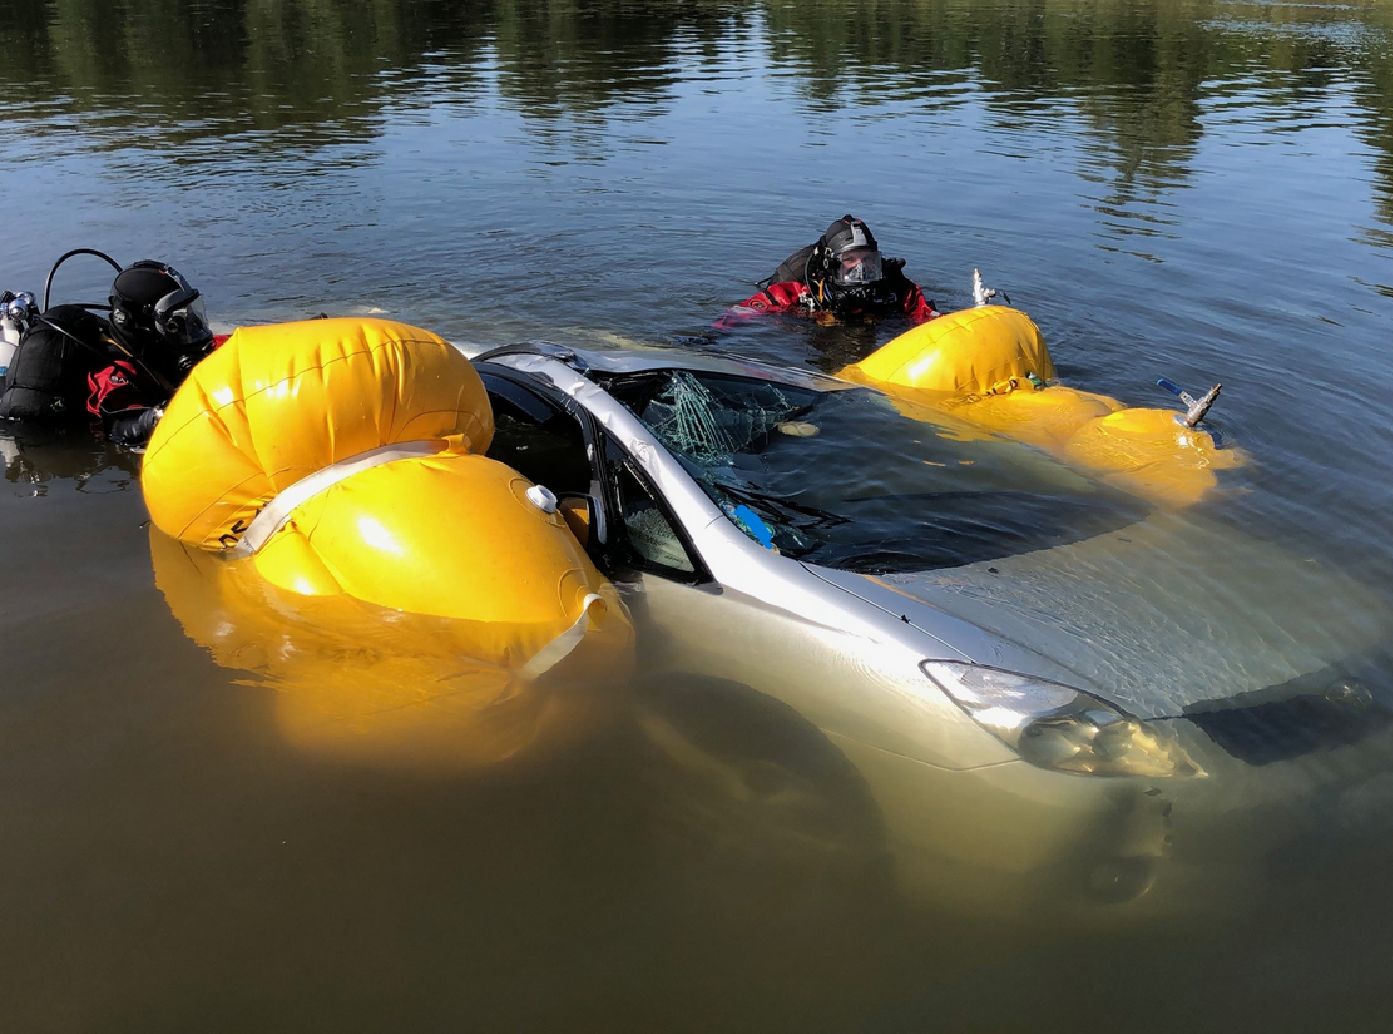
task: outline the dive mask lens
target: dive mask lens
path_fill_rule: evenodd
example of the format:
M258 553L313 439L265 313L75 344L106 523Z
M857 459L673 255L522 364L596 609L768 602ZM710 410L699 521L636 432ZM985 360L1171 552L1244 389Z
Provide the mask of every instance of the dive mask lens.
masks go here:
M172 342L187 346L199 346L210 340L212 336L207 323L206 310L203 299L195 294L193 298L184 303L168 309L161 318L160 327L162 334Z
M873 249L850 249L838 255L836 268L833 279L836 283L843 286L869 285L882 279L883 265L879 252Z

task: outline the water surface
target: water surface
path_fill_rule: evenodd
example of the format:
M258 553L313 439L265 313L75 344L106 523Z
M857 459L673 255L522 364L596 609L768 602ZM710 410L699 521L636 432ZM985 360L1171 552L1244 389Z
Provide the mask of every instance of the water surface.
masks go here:
M861 215L943 309L967 305L974 264L1039 322L1069 383L1152 404L1161 374L1194 388L1225 383L1215 422L1254 457L1207 516L1308 565L1381 589L1393 574L1387 515L1393 500L1393 14L1385 3L1188 0L870 0L409 3L15 0L0 21L0 198L11 244L0 257L0 287L38 289L52 259L72 246L174 262L225 324L377 310L467 341L682 342L845 210ZM619 733L537 771L458 780L386 775L298 757L273 735L263 693L187 639L154 583L134 460L79 437L4 442L0 727L0 951L7 1030L782 1029L1383 1029L1388 1006L1386 839L1347 850L1300 844L1252 878L1299 868L1303 881L1221 927L1198 918L1040 932L915 909L895 887L779 839L756 811L716 806L633 737ZM721 346L829 370L872 349L878 333L773 324L744 329ZM74 262L60 273L55 300L104 298L103 266Z

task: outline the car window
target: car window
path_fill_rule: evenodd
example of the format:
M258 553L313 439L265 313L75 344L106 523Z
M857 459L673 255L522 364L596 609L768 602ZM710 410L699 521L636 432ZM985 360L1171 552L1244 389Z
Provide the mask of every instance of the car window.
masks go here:
M668 573L683 576L695 576L696 564L669 516L626 463L616 463L616 488L625 536L637 566L660 573Z
M575 418L529 389L505 377L484 373L483 378L494 413L495 434L487 455L511 467L535 483L545 486L558 496L589 493L592 477L591 466L582 429Z
M658 370L614 377L605 386L660 439L736 526L759 545L822 565L870 573L909 572L997 559L1089 537L1140 519L1145 510L1137 502L1027 446L972 429L930 410L906 415L884 394L867 388L827 390L724 373L693 370Z

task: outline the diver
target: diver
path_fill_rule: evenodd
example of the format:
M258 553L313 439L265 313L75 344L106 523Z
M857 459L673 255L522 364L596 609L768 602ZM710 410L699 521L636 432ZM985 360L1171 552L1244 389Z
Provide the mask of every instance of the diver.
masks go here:
M791 313L809 315L822 324L864 321L890 315L903 315L915 323L923 323L940 315L932 302L926 298L918 284L908 279L903 272L904 259L883 258L869 226L849 213L832 223L817 241L790 255L771 276L760 282L761 291L727 310L714 326L719 330L730 330L759 315Z
M0 418L53 426L99 421L104 437L119 444L140 445L147 440L166 403L196 363L219 344L208 325L201 296L176 269L161 261L141 260L123 268L110 257L90 249L78 249L63 256L51 270L45 286L43 311L29 303L27 311L17 311L11 301L9 316L24 327L0 386ZM76 254L96 254L118 270L106 305L77 303L48 306L52 277L64 260Z

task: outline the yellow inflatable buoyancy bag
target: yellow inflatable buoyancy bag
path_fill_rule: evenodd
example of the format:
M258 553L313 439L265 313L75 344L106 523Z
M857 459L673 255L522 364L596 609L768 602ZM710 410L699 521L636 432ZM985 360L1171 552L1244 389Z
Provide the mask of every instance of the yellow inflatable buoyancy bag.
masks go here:
M483 453L493 437L492 412L480 378L463 355L433 333L395 322L369 319L330 319L237 329L222 347L199 363L171 400L148 445L141 477L145 500L156 525L171 536L216 550L234 544L247 524L270 498L312 473L380 447L453 438L461 451Z
M154 524L161 530L262 581L266 594L289 594L294 614L332 615L369 608L379 622L412 621L417 627L448 628L449 653L461 664L501 672L505 683L527 685L555 670L607 680L622 679L632 651L632 627L614 587L597 571L549 500L509 467L481 455L492 437L492 414L481 380L461 354L429 332L379 320L319 320L239 332L193 371L158 424L147 454L141 483ZM413 713L426 684L409 679L367 691L348 672L337 682L315 673L312 682L347 687L338 693L301 692L281 705L298 714L308 705L319 735L350 755L375 743L390 728L418 728L415 718L399 713L379 728L373 715L401 707ZM408 648L392 671L414 671ZM297 721L297 741L305 741L307 725ZM318 722L331 712L344 720Z
M626 619L612 587L595 568L558 512L547 513L526 497L532 483L502 464L487 457L446 453L376 465L336 483L305 501L252 558L257 571L272 584L305 595L347 595L380 607L452 619L472 658L523 667L588 611L591 623Z
M1033 376L1044 382L1055 376L1053 363L1037 326L1023 311L1001 306L983 306L943 315L901 334L867 358L841 372L857 381L956 395L986 395L1015 379L1021 381Z
M1164 505L1185 506L1197 501L1217 484L1216 470L1242 465L1243 453L1217 447L1208 432L1181 427L1173 411L1130 407L1110 397L1047 382L1054 376L1053 362L1037 327L1024 313L1002 306L983 306L945 315L899 335L863 361L844 368L838 376L881 389L891 397L1042 448L1129 491Z
M1050 385L1046 389L1036 390L1027 381L1024 385L1000 394L961 397L950 401L938 399L940 407L980 427L1047 449L1060 449L1087 421L1106 416L1125 407L1113 398L1058 385Z
M1065 461L1095 472L1105 481L1166 506L1188 506L1197 502L1218 484L1217 470L1236 468L1244 462L1244 453L1231 448L1219 449L1209 433L1181 425L1173 410L1135 407L1122 409L1086 422L1064 443L1060 454Z
M266 582L249 559L229 561L171 539L152 527L150 544L156 584L187 636L210 653L217 665L243 674L244 683L267 691L268 715L280 737L294 749L331 760L398 770L447 773L543 761L612 725L625 711L630 632L626 621L603 621L577 650L541 678L472 657L473 644L456 621L384 610L347 596L303 596Z

